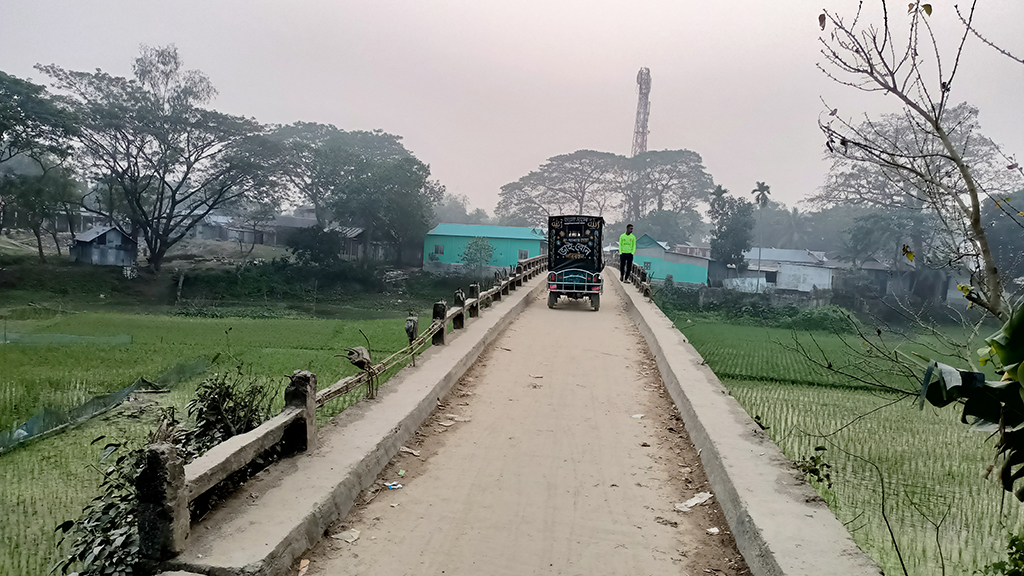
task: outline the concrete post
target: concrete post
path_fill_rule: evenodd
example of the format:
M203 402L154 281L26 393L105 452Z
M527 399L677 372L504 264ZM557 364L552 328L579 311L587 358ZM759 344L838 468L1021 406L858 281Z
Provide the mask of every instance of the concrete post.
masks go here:
M190 527L190 520L183 462L172 445L164 443L150 445L146 450L142 468L135 481L139 502L138 517L137 521L140 540L140 552L147 562L158 563L176 555L184 550Z
M432 339L432 345L445 345L447 342L447 326L445 320L447 313L447 304L444 302L436 302L433 307L433 321L441 320L442 324L441 329L434 333Z
M459 330L463 329L465 325L465 307L466 297L461 287L454 292L454 308L456 313L452 318L454 329Z
M469 317L474 318L478 317L480 313L480 284L470 284L469 289L469 298L474 301L468 311Z
M317 382L315 374L304 370L295 370L290 378L290 382L284 392L285 405L289 407L296 407L304 409L304 415L301 421L294 423L286 430L282 439L287 449L294 452L315 450L317 444L316 403Z
M521 287L523 284L523 278L524 270L522 265L516 265L516 278L515 283L516 287Z

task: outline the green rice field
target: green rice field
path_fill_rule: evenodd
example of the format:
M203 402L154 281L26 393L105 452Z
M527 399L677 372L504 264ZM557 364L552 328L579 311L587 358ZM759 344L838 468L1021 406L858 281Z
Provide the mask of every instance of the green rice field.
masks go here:
M881 565L886 574L903 574L881 511L882 493L880 474L885 486L886 513L910 575L961 574L972 574L977 569L1004 557L1007 534L1024 528L1024 506L1002 491L995 481L982 478L994 455L992 440L960 423L958 407L920 409L909 399L846 381L808 363L807 359L790 350L794 336L810 346L810 337L830 359L848 357L851 349L834 333L795 333L788 330L691 321L681 316L675 322L749 414L768 426L767 432L789 458L798 461L818 453L830 466L832 485L811 481L839 519L847 526L857 543Z
M343 358L334 357L346 347L365 344L360 329L369 337L376 358L401 348L406 344L403 317L365 320L203 318L100 312L25 314L19 309L0 310L0 320L9 334L31 335L23 341L0 345L0 430L17 426L42 408L68 409L94 396L121 389L142 376L153 381L176 364L217 357L206 373L235 369L239 362L255 379L283 391L287 375L296 369L308 369L316 373L321 389L356 370ZM203 374L178 383L169 393L141 396L110 412L64 432L27 443L0 455L0 575L47 575L58 556L54 526L77 515L94 494L102 476L95 467L100 448L89 444L101 434L118 441L141 443L153 426L156 412L152 404L176 406L181 416ZM361 391L333 401L318 412L318 420L325 420L359 399ZM430 323L424 316L421 327Z

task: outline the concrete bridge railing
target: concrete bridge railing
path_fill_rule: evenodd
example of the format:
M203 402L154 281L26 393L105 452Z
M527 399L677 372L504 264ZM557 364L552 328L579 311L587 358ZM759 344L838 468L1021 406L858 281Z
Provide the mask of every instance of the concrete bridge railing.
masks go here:
M420 333L417 317L409 317L406 327L410 344L381 362L366 362L358 374L344 378L324 390L318 391L316 375L304 370L295 370L284 393L285 405L280 413L253 430L230 438L187 465L174 447L167 443L154 444L147 448L142 469L136 481L140 510L138 519L141 553L150 561L158 563L173 557L184 550L191 523L189 506L234 473L246 467L262 453L280 443L288 455L315 449L317 444L316 409L328 402L366 385L368 398L375 395L376 378L389 369L415 356L430 340L432 345L445 345L448 341L447 326L450 321L455 331L465 329L468 318L478 318L483 304L500 300L547 269L547 255L522 260L496 275L494 286L482 292L479 284L470 284L468 296L461 289L456 291L452 308L444 301L434 304L432 324Z

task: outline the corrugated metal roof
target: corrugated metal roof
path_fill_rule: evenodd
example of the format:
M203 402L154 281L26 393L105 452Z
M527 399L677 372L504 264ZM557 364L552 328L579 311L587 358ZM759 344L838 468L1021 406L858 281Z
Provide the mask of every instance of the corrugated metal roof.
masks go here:
M427 235L438 236L477 237L528 240L545 240L546 236L543 230L535 228L484 225L474 225L441 223L431 230Z
M337 230L345 238L349 239L353 239L357 237L364 232L365 229L360 227L342 226L333 226L328 228L332 230Z
M85 231L80 234L76 235L75 240L78 242L90 242L109 231L115 229L115 227L107 225L109 226L97 226Z
M807 250L766 248L761 248L760 257L761 261L768 261L811 264L824 264L827 260L823 252L814 252ZM757 260L759 256L757 247L753 247L751 250L744 252L744 258L749 261L753 260Z

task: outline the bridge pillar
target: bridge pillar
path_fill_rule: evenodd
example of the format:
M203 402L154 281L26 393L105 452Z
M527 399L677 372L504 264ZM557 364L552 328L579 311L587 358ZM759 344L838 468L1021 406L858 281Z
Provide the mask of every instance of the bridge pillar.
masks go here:
M138 525L140 552L147 562L156 564L183 552L190 528L190 515L188 505L188 497L185 487L185 475L183 462L172 445L164 443L150 445L145 451L143 465L135 481L138 498Z
M465 325L465 312L466 296L462 289L460 288L454 292L454 308L456 312L452 319L454 329L459 330L463 329Z
M468 314L470 318L475 318L479 316L480 312L480 284L470 284L468 297L473 300L473 304L468 308Z
M296 370L290 377L290 382L284 391L285 406L302 408L304 412L302 419L289 426L285 431L282 439L287 450L295 452L315 450L317 444L316 401L317 382L315 374L304 370Z
M444 301L433 304L433 321L441 320L442 324L441 329L434 333L432 337L432 345L445 345L447 342L447 324L446 320L447 310L447 305Z

